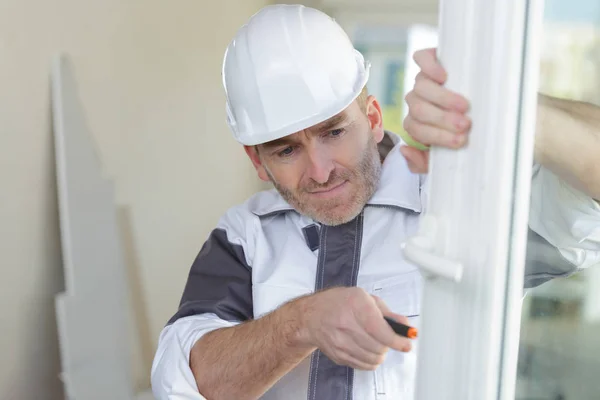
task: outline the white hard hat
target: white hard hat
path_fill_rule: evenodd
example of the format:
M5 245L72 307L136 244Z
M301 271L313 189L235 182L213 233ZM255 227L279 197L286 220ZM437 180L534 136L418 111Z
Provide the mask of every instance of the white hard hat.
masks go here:
M256 145L277 139L313 126L339 113L351 104L358 96L368 80L370 66L353 46L345 31L329 16L318 10L300 5L273 5L261 9L239 30L225 52L222 74L226 98L227 121L237 141L247 145Z

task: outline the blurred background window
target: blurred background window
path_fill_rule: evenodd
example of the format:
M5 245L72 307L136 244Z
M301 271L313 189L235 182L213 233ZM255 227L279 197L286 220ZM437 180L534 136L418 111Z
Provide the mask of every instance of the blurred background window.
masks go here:
M594 267L569 277L556 279L530 290L524 300L523 308L516 398L520 400L583 400L600 399L600 270ZM553 96L600 104L600 2L596 0L546 0L542 39L540 67L540 92ZM530 244L528 259L540 259L544 257L540 249Z

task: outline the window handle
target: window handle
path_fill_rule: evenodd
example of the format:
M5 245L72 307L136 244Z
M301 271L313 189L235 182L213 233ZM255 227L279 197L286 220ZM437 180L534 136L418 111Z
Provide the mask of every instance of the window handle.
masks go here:
M446 258L434 253L433 249L433 245L437 232L437 222L434 216L429 215L425 215L421 217L419 233L402 245L405 257L420 268L424 274L431 278L439 277L447 279L457 283L461 281L464 267L461 263Z

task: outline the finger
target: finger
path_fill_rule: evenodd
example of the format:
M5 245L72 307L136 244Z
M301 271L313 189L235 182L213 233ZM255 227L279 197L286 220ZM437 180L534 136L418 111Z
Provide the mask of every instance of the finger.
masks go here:
M398 314L391 312L391 313L384 315L389 318L390 318L395 321L401 323L410 327L413 327L409 320L406 316ZM412 348L412 341L409 340L409 342L407 346L400 351L406 352L410 351ZM402 337L404 336L398 335Z
M406 316L391 312L385 315L385 316L390 318L394 320L403 324L411 326L409 319Z
M445 110L435 105L419 96L414 91L406 95L406 101L409 108L408 116L420 123L431 125L453 133L463 133L467 131L471 124L470 118L464 114L449 110ZM407 130L412 136L413 133Z
M425 74L421 71L416 75L415 79L415 83L420 80L423 80L426 79L428 80L432 78L430 78Z
M438 106L446 110L453 110L459 113L466 113L469 109L469 103L466 98L457 93L453 92L430 79L420 79L415 83L414 90L415 94L421 98Z
M339 358L360 362L364 364L373 365L377 365L381 364L384 360L388 349L383 347L384 351L376 353L368 351L364 349L354 342L349 342L347 345L336 348L337 353L340 354ZM369 338L369 342L374 340Z
M425 171L420 167L418 166L413 163L409 162L408 165L409 169L412 173L419 174L427 173L427 171Z
M457 132L424 122L418 120L411 115L408 115L405 119L403 124L405 131L415 140L426 145L432 145L450 148L458 148L462 147L467 143L468 135L464 132Z
M432 79L440 84L444 84L447 79L447 75L446 71L438 60L437 58L436 49L431 48L417 51L413 57L414 60L420 68L423 73Z
M413 163L409 163L408 165L409 169L412 173L419 174L424 174L428 172L422 169L422 168L418 166Z
M405 337L397 334L394 331L387 322L382 316L380 323L377 327L369 332L375 340L377 340L384 345L390 348L398 351L407 352L411 350L412 346L411 339Z
M379 311L379 313L375 312L369 314L366 319L365 324L365 331L374 339L385 346L400 351L409 351L411 347L410 339L401 336L396 334L385 320L383 317L385 313L390 313L389 309L382 299L374 298L375 304Z
M410 170L414 173L418 173L423 174L428 172L429 162L429 151L424 151L408 146L401 146L400 151L406 160Z
M359 330L351 331L350 335L356 345L366 352L370 354L370 357L379 357L387 351L387 347L383 345L379 342L375 340L368 334L362 329L357 329Z
M414 173L421 173L412 159L412 153L409 146L404 145L400 147L400 151L403 156L406 160L410 171Z
M339 361L334 360L336 363L360 370L368 371L372 371L376 370L380 363L368 363L355 358L348 354L342 354Z
M411 172L419 174L420 173L424 173L421 168L411 161L408 161L407 163L408 167Z
M410 134L413 139L425 144L438 146L455 149L463 147L468 143L468 135L465 133L454 133L431 125L420 123L409 116L404 120L404 125L406 132ZM415 153L411 155L413 162L420 164L421 160L420 153L413 152Z
M389 308L382 299L376 296L372 296L376 301L377 305L381 311L384 316L389 317L403 324L409 325L409 321L407 317L393 312Z
M372 294L373 299L374 299L377 306L384 315L391 312L389 308L381 298L377 296L373 295Z
M340 337L330 346L321 349L328 357L338 363L347 364L378 365L384 362L388 348L377 344L381 351L373 352L366 350L350 336L345 336ZM375 343L373 339L364 334L368 341Z
M415 157L413 157L417 160L416 162L419 167L421 171L420 173L427 173L429 169L429 166L430 152L417 149L413 149L415 150Z
M394 331L395 337L402 339L399 342L399 348L393 348L396 350L404 352L409 352L412 348L412 338L407 338L399 334ZM408 318L402 315L391 312L385 313L385 317L389 318L399 323L406 325L410 327L412 326Z

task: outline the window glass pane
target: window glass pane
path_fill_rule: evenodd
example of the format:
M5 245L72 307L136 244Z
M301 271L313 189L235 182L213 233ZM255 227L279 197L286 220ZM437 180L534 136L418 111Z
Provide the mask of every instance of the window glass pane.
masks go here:
M600 266L598 262L598 228L594 228L594 220L598 223L598 209L594 210L594 202L583 195L585 184L575 189L579 177L571 176L571 186L542 167L532 181L531 227L539 232L530 231L525 281L534 288L527 290L523 305L516 397L520 400L549 399L600 399ZM540 92L554 97L600 104L600 2L596 0L546 0L542 39L540 74ZM538 116L538 127L554 134L571 135L575 132L564 128L563 119L552 119L539 107ZM590 132L600 140L597 111L583 103L576 107L569 103L567 114L591 118ZM587 156L584 148L580 153L565 149L573 161ZM549 121L559 122L552 127L542 125ZM575 273L578 267L584 267L582 272ZM551 276L561 276L554 279L548 280Z
M354 45L371 64L371 69L368 87L369 93L374 95L378 100L382 108L385 129L397 134L403 131L403 121L408 111L404 97L413 87L418 68L412 60L412 54L419 49L436 47L438 40L436 27L419 23L403 25L401 24L389 25L378 23L374 24L358 21L351 33Z

